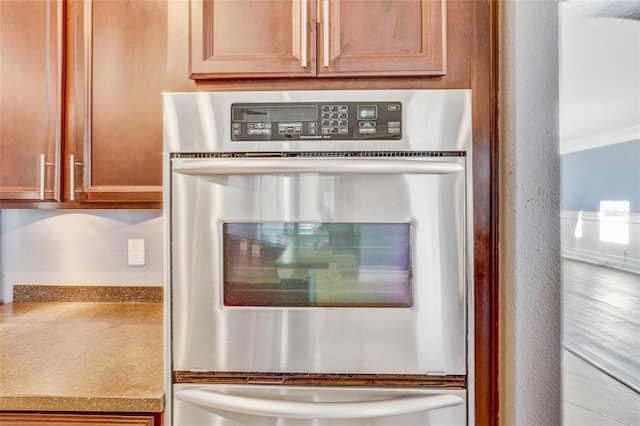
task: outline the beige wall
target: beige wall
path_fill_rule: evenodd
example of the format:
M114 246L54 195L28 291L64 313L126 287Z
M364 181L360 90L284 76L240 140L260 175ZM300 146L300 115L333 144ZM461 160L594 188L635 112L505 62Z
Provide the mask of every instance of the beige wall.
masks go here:
M500 424L507 426L561 425L561 300L559 191L560 183L558 138L558 2L509 0L500 3L500 155L499 162L500 204L499 217L500 227L499 244L500 280Z
M162 219L160 211L113 210L109 211L37 210L1 210L0 214L2 267L4 288L3 297L5 303L12 301L12 289L15 284L64 285L117 285L162 286ZM127 242L129 238L145 238L146 262L145 266L127 266Z

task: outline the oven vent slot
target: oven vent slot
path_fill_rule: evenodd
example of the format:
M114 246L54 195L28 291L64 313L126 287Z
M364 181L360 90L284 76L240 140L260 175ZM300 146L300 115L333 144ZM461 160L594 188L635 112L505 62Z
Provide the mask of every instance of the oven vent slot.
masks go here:
M337 157L342 158L373 157L462 157L466 156L466 151L313 151L309 152L212 152L190 153L172 153L171 158L224 158L261 157L276 157L280 158L293 157L322 157L333 158Z
M345 152L292 152L284 153L284 156L309 157L461 157L467 154L463 151L350 151Z

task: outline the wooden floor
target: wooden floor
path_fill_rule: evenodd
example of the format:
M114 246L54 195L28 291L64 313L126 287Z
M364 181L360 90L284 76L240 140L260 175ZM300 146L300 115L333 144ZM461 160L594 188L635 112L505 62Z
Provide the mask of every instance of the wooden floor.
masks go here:
M562 363L563 371L563 426L640 426L640 395L633 390L568 351L564 351Z
M593 265L567 260L563 260L563 343L565 348L563 360L564 425L569 426L629 425L640 426L640 276Z

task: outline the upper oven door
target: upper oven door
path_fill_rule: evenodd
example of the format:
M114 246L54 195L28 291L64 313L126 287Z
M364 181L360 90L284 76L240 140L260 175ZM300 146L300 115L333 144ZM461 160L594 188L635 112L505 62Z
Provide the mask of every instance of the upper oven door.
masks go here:
M456 153L451 157L398 157L342 158L338 157L232 158L177 158L171 159L171 271L173 322L173 370L310 373L447 374L466 374L466 304L468 289L466 269L466 157Z

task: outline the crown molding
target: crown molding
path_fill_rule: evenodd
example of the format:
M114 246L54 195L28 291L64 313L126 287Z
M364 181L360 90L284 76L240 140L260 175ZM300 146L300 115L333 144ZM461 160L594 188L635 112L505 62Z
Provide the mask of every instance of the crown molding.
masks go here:
M622 128L612 129L608 129L604 131L567 139L560 139L560 154L565 154L604 146L619 143L636 140L640 140L640 123L635 125Z

